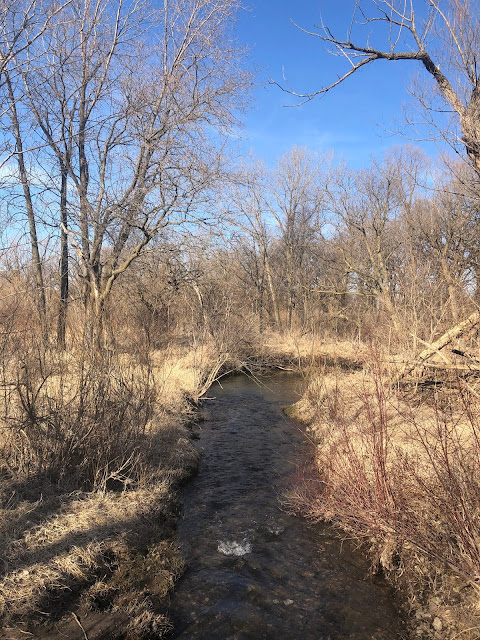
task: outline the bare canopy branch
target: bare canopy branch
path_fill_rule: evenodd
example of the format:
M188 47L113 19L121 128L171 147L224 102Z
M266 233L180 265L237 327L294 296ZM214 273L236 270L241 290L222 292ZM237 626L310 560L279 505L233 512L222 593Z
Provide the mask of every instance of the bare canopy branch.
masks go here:
M449 111L454 112L461 134L461 143L476 171L480 174L480 111L478 58L480 54L480 24L477 0L448 0L444 3L434 0L428 2L428 12L422 21L418 18L419 10L415 6L415 0L371 0L360 7L358 0L354 4L351 22L345 40L335 36L327 25L322 23L316 31L308 30L296 24L296 27L308 35L319 39L333 55L342 57L349 67L333 81L311 92L298 92L287 86L276 84L289 93L301 99L301 103L323 96L363 68L379 60L395 61L406 60L420 63L434 82L437 92ZM371 45L372 39L376 41L383 40L384 46L380 47ZM367 27L370 33L360 34Z

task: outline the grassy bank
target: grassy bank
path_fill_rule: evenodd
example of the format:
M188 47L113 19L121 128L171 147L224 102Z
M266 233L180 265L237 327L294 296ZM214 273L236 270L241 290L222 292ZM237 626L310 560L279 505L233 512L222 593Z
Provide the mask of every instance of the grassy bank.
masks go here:
M241 370L257 373L272 367L298 370L305 378L304 398L292 408L293 415L308 424L308 432L317 444L317 463L322 483L307 481L290 496L291 507L314 520L330 520L342 534L358 540L372 559L372 570L384 572L400 589L410 613L413 637L472 640L479 636L478 583L480 556L476 549L480 503L480 392L471 381L454 380L433 388L394 387L380 356L372 358L366 345L326 341L306 335L279 335L272 332L246 344L181 342L147 353L110 355L101 361L76 354L37 357L32 349L15 371L4 369L1 490L2 503L0 611L3 627L0 638L50 638L161 638L172 628L166 615L169 593L185 567L175 539L179 487L196 470L197 454L190 440L189 422L196 419L195 405L217 377Z
M358 541L372 558L372 570L384 572L402 593L410 616L413 637L442 639L459 638L471 640L480 637L479 577L480 573L480 389L476 381L451 378L430 386L393 386L391 374L383 364L382 356L370 357L366 349L348 347L343 354L341 344L333 350L341 359L310 374L308 387L302 400L292 408L293 415L307 423L309 431L317 444L317 464L323 489L312 491L307 483L290 496L291 506L313 520L328 520L338 527L341 533ZM350 370L346 363L354 351L355 359ZM363 368L358 370L359 358L363 359Z
M10 371L11 387L5 386L3 400L4 420L0 443L3 463L0 488L2 500L0 546L3 565L0 581L0 614L3 638L53 637L66 632L69 637L90 638L112 636L112 629L117 629L119 637L146 638L163 636L171 627L165 615L167 595L184 566L175 541L175 527L178 514L177 492L182 482L195 471L198 459L186 425L194 416L192 407L217 365L218 355L210 345L193 348L182 346L148 354L148 358L120 355L103 362L89 361L74 354L50 360L44 356L40 363L31 352L16 380Z

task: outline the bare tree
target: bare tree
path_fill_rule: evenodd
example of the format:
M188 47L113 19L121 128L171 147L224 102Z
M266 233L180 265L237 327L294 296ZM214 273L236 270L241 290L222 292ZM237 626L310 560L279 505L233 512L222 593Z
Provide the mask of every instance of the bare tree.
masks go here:
M268 199L267 171L264 166L259 163L255 163L242 169L240 177L231 185L229 197L230 202L229 209L234 213L234 223L249 240L245 242L244 250L248 247L249 260L240 262L249 274L255 285L259 313L260 330L263 331L263 313L265 306L270 310L273 324L281 331L282 325L277 289L274 279L271 258L273 236L272 231L267 223L267 215L269 210ZM265 292L268 296L269 304L265 301Z
M312 270L308 260L319 233L319 221L326 190L329 172L329 158L311 152L305 148L293 147L279 159L275 168L269 170L257 162L243 169L235 184L230 190L230 208L235 214L234 223L249 239L248 244L243 246L244 252L248 245L249 260L245 264L255 282L258 306L262 312L264 305L264 293L268 298L268 306L273 324L280 330L286 327L291 330L296 312L303 320L306 314L307 299L311 289L307 281Z
M419 174L425 165L425 158L412 147L405 150L393 149L380 161L373 161L368 169L338 171L329 193L329 207L335 216L332 220L337 232L327 242L336 249L339 261L345 265L341 271L346 276L338 281L338 285L346 287L332 292L338 295L354 295L370 300L377 309L386 313L397 335L403 330L399 306L399 276L402 271L401 259L402 245L405 241L401 226L404 218L414 207L417 199Z
M345 39L336 37L325 23L318 30L312 31L301 28L304 32L319 39L329 47L330 52L342 58L347 66L346 71L332 82L310 93L300 93L287 90L306 101L327 93L361 69L379 60L396 61L405 60L418 62L430 76L446 110L455 117L460 133L444 131L445 123L438 123L441 130L458 148L457 141L462 145L476 171L480 176L480 98L478 61L480 54L480 15L478 2L474 0L429 0L426 19L420 19L417 0L371 0L361 3L355 0L353 13ZM371 40L379 41L382 37L385 43L383 48L372 47Z
M97 131L115 115L105 106L113 89L116 76L113 68L118 51L132 38L135 26L139 26L138 14L141 3L129 3L128 10L122 1L115 6L99 2L83 2L72 0L61 18L51 21L41 41L33 47L33 55L16 57L17 71L23 82L23 100L34 117L37 138L44 147L42 165L50 180L49 189L57 191L59 200L59 214L55 222L60 234L60 290L57 329L57 341L60 348L65 348L65 332L69 287L69 270L68 239L71 217L72 229L77 228L79 234L77 243L81 248L81 256L89 256L89 211L87 194L89 179L89 163L87 159L87 130L96 127ZM85 301L88 287L83 263ZM68 209L79 206L75 213L69 216ZM68 196L69 188L76 193L76 197ZM103 114L99 117L98 112L103 109Z
M326 94L361 69L380 60L394 61L405 60L418 62L431 78L437 95L444 107L438 111L441 121L436 123L444 138L449 140L459 152L464 151L478 177L480 174L480 100L478 59L480 54L480 14L477 0L429 0L426 17L423 21L419 16L418 3L414 0L371 0L365 3L355 0L352 15L346 38L339 38L323 23L317 31L302 30L325 43L331 52L345 60L348 69L332 82L310 93L300 93L287 89L290 93L307 100ZM460 322L419 355L418 362L423 362L471 327L480 323L480 312L476 311L465 320ZM420 99L430 112L430 121L435 122L435 107L426 103L423 94ZM373 31L372 39L377 43L383 36L384 46L380 48L371 44L370 36ZM451 116L451 123L444 123L445 112ZM367 28L368 32L360 35L360 30Z
M391 319L395 330L399 331L400 325L395 304L394 289L389 266L397 244L392 239L391 226L398 209L398 186L394 176L388 171L382 171L377 168L347 174L346 178L338 185L336 197L332 208L339 217L344 231L337 243L349 273L354 276L354 293L371 296L378 300Z
M460 303L466 304L466 291L473 285L475 261L471 249L475 236L478 232L477 225L471 214L469 203L465 196L450 190L453 185L447 190L441 190L435 198L418 202L408 219L408 223L411 228L410 233L414 235L422 248L424 257L432 266L435 271L432 275L435 279L443 282L446 288L447 298L451 314L451 320L455 323L460 320Z
M37 221L34 209L34 205L28 172L26 166L24 148L24 139L17 104L17 99L13 88L11 75L8 66L4 66L3 75L7 91L7 96L9 107L8 112L15 144L15 154L18 170L18 177L22 190L28 222L34 276L36 288L37 305L43 338L46 343L47 338L46 317L46 299L42 266L37 229Z
M318 233L320 217L324 205L327 186L330 175L328 157L312 153L307 148L294 147L279 159L277 167L272 174L269 181L269 199L268 203L270 215L274 218L278 227L285 258L283 272L286 293L287 325L290 330L293 325L293 316L300 300L305 300L305 295L309 288L306 284L307 262L308 250Z
M237 0L167 0L161 8L145 0L108 2L104 0L71 0L69 25L53 29L52 38L57 44L47 85L53 90L43 99L44 85L35 74L23 73L30 104L45 140L50 146L70 185L68 225L62 224L81 267L86 307L97 338L101 335L107 300L115 281L166 226L186 223L205 216L209 190L222 174L218 145L219 133L233 123L250 78L237 61L240 53L226 34L238 5Z
M36 142L29 140L26 144L26 134L22 128L25 118L18 103L17 80L17 72L20 59L24 62L31 56L32 50L38 40L43 37L54 20L62 20L63 13L70 0L65 0L56 4L37 0L25 0L12 1L4 0L0 5L0 89L2 93L2 102L0 106L0 113L5 132L3 140L1 164L3 165L13 158L17 166L19 184L22 192L28 223L37 305L43 337L46 342L47 337L46 320L46 300L42 262L40 254L37 223L25 156L29 149L29 144L35 146Z

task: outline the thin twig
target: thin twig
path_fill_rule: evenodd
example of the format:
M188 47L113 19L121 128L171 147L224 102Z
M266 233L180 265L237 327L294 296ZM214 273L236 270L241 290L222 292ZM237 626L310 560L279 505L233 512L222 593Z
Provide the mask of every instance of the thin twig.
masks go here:
M89 640L88 636L86 632L77 615L73 612L71 612L73 617L75 621L78 625L82 631L84 636L85 640Z

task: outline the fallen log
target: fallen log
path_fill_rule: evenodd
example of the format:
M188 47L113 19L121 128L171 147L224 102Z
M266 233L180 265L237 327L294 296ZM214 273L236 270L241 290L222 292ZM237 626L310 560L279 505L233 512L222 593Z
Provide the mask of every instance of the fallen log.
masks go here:
M462 364L449 364L430 362L426 362L422 365L427 368L441 370L449 371L470 372L476 372L480 371L480 364L472 364L468 365Z
M477 355L467 353L459 349L452 349L452 351L451 351L453 354L461 356L475 363L476 363L480 364L480 360L475 356Z
M421 352L413 362L404 366L395 380L395 384L401 381L405 376L409 375L417 368L422 365L434 355L446 346L466 332L477 326L480 322L480 311L474 311L470 316L447 331L438 339Z

